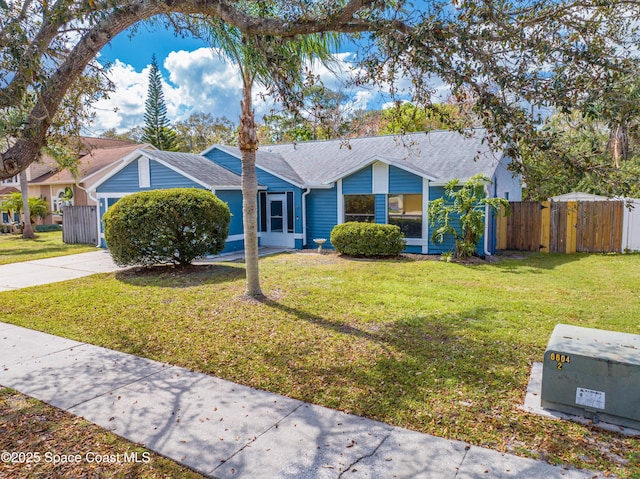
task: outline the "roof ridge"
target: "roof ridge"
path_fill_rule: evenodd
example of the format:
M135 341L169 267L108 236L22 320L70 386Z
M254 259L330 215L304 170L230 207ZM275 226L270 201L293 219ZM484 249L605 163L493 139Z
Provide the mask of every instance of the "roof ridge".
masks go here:
M433 129L435 130L399 133L393 133L378 135L369 135L350 138L340 138L328 139L312 140L294 141L283 143L267 144L259 146L261 148L285 146L308 144L326 143L331 142L347 142L355 140L362 140L384 138L414 135L428 135L434 133L461 133L457 130L453 129L449 130L445 129ZM474 127L473 128L461 130L464 131L478 131L487 130L485 127Z

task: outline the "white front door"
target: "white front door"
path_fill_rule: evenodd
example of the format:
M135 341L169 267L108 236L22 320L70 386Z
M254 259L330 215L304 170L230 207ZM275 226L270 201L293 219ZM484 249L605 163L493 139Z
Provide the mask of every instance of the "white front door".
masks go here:
M267 231L263 233L263 244L266 246L272 246L287 247L288 243L287 224L288 224L286 198L286 194L267 194Z

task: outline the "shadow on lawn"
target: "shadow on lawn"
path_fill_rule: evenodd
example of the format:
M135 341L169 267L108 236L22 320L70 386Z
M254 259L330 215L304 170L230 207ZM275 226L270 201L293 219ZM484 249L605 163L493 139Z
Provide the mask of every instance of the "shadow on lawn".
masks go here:
M352 339L344 338L344 348L355 351L356 361L348 355L322 368L322 374L327 380L326 387L335 390L331 393L337 397L349 398L346 404L338 404L334 407L348 408L358 414L398 424L399 418L393 414L405 414L418 405L425 414L425 422L439 423L454 419L445 417L439 418L439 410L458 411L456 414L481 416L487 412L487 403L508 402L507 398L517 396L526 386L529 363L529 348L497 338L484 325L487 318L496 312L491 309L476 308L453 315L428 314L403 318L396 321L354 325L320 316L265 298L264 305ZM383 353L372 353L369 360L360 354L367 349L376 350L366 343L374 342L383 348ZM430 403L432 392L434 398L446 398L448 403L434 409ZM288 372L303 377L306 373L303 365L300 370ZM471 390L476 398L463 397ZM468 405L458 406L459 402L467 401ZM317 403L317 398L304 398ZM277 364L279 358L270 358ZM362 360L369 364L365 367Z
M592 254L588 253L576 253L572 254L552 253L536 253L513 251L499 252L495 257L493 261L485 263L486 266L500 270L503 272L517 274L535 274L541 272L537 270L552 270L563 265L581 260Z
M183 288L211 284L215 284L235 281L245 277L245 268L216 264L214 265L189 265L184 267L169 265L165 265L149 267L135 267L120 271L115 274L116 280L135 286L147 286L177 288Z

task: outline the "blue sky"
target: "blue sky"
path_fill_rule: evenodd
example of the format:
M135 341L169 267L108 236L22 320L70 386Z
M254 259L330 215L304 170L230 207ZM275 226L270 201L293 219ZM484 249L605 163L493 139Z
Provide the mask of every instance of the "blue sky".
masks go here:
M110 77L117 87L108 100L102 100L95 105L96 118L88 133L92 135L99 135L111 127L121 132L143 123L144 105L147 90L148 70L152 55L156 54L164 79L163 89L167 106L169 120L173 122L187 118L191 113L200 112L209 113L216 117L225 116L237 124L240 110L241 86L236 67L223 61L201 40L191 37L181 38L157 25L141 24L133 36L127 31L120 34L100 52L98 60L103 65L110 64ZM346 43L337 55L338 62L344 72L337 78L323 67L313 68L328 88L345 91L344 83L355 48L353 44ZM345 90L352 97L348 108L381 108L386 100L373 89L360 88L356 90ZM260 97L261 88L254 88L254 105L258 121L275 106Z

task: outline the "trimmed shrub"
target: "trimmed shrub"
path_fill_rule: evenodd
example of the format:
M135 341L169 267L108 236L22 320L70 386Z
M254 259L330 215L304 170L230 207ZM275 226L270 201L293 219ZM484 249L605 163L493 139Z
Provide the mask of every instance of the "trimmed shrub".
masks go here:
M231 216L228 206L209 191L193 188L177 188L136 193L122 198L107 211L104 216L105 235L106 243L116 263L122 266L133 265L150 266L156 264L173 264L188 265L196 258L209 254L217 254L224 249Z
M374 257L397 256L405 249L406 245L405 239L398 226L387 224L377 224L361 222L347 222L347 223L336 225L331 232L330 241L334 248L340 253L351 256L360 257Z
M39 232L41 232L62 231L62 225L56 224L47 224L43 225L34 225L34 231Z

